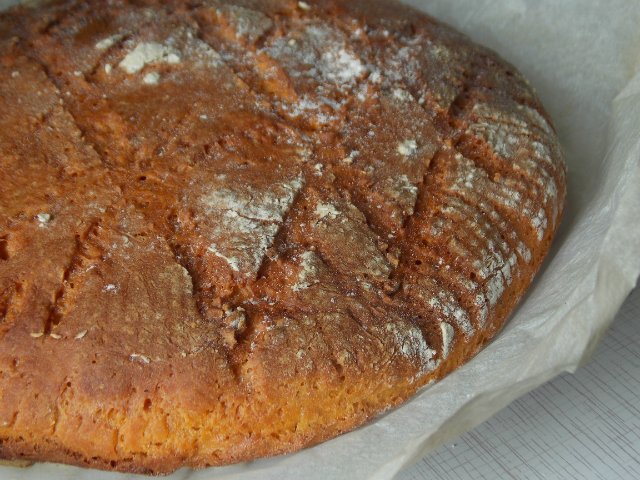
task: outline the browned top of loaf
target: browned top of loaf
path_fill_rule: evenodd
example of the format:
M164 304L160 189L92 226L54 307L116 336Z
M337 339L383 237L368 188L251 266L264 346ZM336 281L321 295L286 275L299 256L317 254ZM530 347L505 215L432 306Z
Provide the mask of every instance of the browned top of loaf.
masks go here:
M557 226L565 191L564 169L555 134L529 85L510 65L433 19L390 1L151 1L58 1L41 8L12 10L0 18L0 457L64 462L133 471L166 472L183 465L221 464L294 450L351 429L466 361L500 328L539 266Z

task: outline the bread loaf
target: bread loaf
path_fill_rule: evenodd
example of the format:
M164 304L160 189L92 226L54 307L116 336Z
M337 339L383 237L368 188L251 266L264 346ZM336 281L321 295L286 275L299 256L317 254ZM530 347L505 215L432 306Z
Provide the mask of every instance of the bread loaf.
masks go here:
M228 464L298 450L356 428L466 362L498 332L537 272L558 226L565 195L565 169L555 131L529 84L511 65L432 18L391 0L317 0L68 1L12 9L0 16L0 458L57 462L130 472L167 473L177 468Z

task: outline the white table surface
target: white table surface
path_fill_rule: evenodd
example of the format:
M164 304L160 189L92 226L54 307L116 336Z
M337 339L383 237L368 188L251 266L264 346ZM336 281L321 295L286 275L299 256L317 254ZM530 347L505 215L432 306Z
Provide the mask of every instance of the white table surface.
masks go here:
M572 479L589 480L640 479L640 287L636 287L619 311L611 328L604 337L590 361L574 374L566 373L522 397L481 425L424 457L421 461L397 475L396 480L454 479L458 480L507 479Z

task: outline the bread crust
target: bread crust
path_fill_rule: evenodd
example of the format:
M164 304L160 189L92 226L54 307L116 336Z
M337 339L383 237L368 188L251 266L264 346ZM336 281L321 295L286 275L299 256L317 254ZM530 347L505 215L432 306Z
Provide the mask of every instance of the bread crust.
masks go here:
M566 192L565 167L554 129L529 84L511 65L434 19L392 1L294 1L254 0L171 2L115 0L111 2L60 1L0 14L0 459L50 461L103 469L158 474L188 466L200 469L295 451L353 430L469 360L499 331L539 269L560 221Z

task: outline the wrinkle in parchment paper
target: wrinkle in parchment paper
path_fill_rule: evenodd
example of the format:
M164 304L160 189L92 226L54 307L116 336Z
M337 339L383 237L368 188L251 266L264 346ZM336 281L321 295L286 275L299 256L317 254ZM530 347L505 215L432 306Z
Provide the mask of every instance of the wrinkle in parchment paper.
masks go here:
M568 209L551 254L522 304L500 335L469 363L436 384L425 389L406 404L358 430L296 454L229 467L198 471L182 470L167 478L174 480L234 479L329 478L368 479L391 478L401 469L445 441L477 425L521 395L563 371L574 371L590 354L640 273L640 232L637 210L640 205L640 29L640 7L632 0L590 0L588 7L582 0L503 0L406 0L413 5L454 26L481 43L497 51L530 79L557 127L569 169ZM120 480L137 476L91 471L59 465L38 464L25 470L0 467L0 480L17 477L28 479L51 478Z

